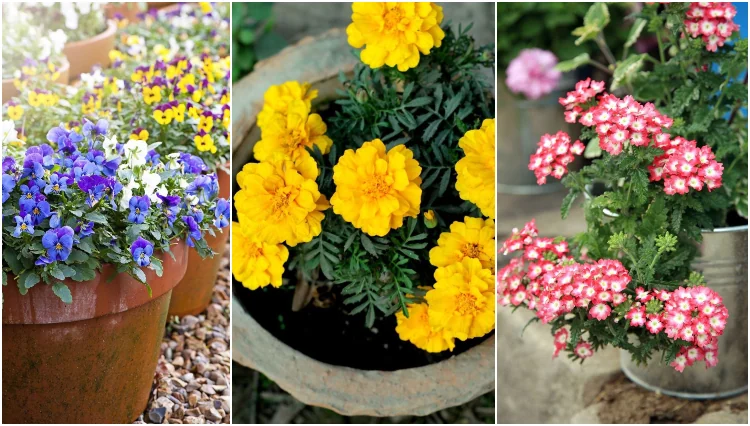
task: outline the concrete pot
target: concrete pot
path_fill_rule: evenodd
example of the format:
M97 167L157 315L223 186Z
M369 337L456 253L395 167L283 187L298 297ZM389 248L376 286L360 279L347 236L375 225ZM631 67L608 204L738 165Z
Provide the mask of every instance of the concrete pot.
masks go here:
M441 409L462 404L494 389L495 340L494 335L466 352L437 363L421 367L390 371L363 370L327 364L311 358L286 345L258 324L236 299L232 301L234 345L233 360L261 372L299 400L307 404L328 408L345 415L395 416L400 415L425 415ZM275 56L257 64L253 72L233 86L233 97L238 100L233 105L233 177L252 157L252 149L261 134L254 122L263 104L263 95L269 86L292 80L311 83L320 92L316 102L327 102L335 97L335 89L341 88L337 78L339 71L350 75L359 59L351 52L344 30L334 29L314 38L303 39L298 44L288 47Z
M672 396L690 399L716 399L725 398L746 392L748 388L748 251L748 225L722 228L703 232L703 241L700 245L699 257L694 261L693 266L704 274L708 286L719 293L729 311L729 319L723 334L719 339L719 364L713 368L705 369L702 363L686 368L682 374L656 360L647 366L638 366L632 362L627 352L621 351L621 365L624 372L633 382L649 390Z
M20 91L15 87L14 83L14 79L2 79L2 103L4 104L13 98L19 95ZM56 83L67 85L69 83L70 69L70 65L67 60L63 60L63 64L61 65L59 77L56 81Z
M109 276L116 273L112 265L105 265L92 281L83 282L65 281L72 293L73 303L65 304L53 293L51 287L41 283L31 288L26 296L19 293L14 277L9 277L9 284L2 289L4 298L2 334L3 344L2 381L3 421L7 423L131 423L144 411L149 397L165 328L172 288L180 281L185 273L188 253L186 244L182 242L171 247L176 260L168 255L159 255L164 264L164 274L160 278L150 269L143 270L153 291L151 298L145 286L126 274L118 274L108 283Z
M229 226L221 232L217 231L215 236L205 235L208 244L216 254L211 258L203 258L193 249L189 250L187 270L184 277L178 286L174 288L169 308L169 317L176 316L180 317L199 314L205 310L211 302L213 290L223 257L227 249L227 243L229 236ZM229 199L230 193L230 178L228 173L220 167L217 171L219 183L219 197Z
M63 51L70 63L70 76L75 79L82 73L89 73L96 64L106 69L110 64L109 53L114 47L117 26L114 21L109 20L105 31L91 38L74 42L68 43L64 46Z

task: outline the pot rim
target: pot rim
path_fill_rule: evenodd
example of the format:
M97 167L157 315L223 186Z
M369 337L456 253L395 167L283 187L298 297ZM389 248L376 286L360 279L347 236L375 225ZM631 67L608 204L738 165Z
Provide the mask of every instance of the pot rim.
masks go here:
M117 25L113 19L107 19L107 28L102 32L92 37L73 42L67 43L64 46L63 51L70 49L80 48L88 45L114 36L117 30Z
M188 248L185 241L181 240L171 246L171 252L175 255L175 260L166 253L160 253L157 257L163 261L163 273L160 278L151 268L143 270L152 292L148 295L148 287L126 273L117 273L112 264L103 264L101 271L97 270L92 280L81 282L74 281L68 278L63 281L71 291L73 302L67 305L55 295L50 285L40 282L28 290L27 294L21 295L16 284L16 277L9 275L8 285L2 287L3 303L2 324L55 324L86 320L133 309L148 303L169 292L183 279L187 266Z
M70 69L70 63L65 55L63 55L61 61L61 65L59 70L57 71L61 74L62 74ZM8 78L6 79L2 79L2 84L5 84L12 83L14 79L12 78Z

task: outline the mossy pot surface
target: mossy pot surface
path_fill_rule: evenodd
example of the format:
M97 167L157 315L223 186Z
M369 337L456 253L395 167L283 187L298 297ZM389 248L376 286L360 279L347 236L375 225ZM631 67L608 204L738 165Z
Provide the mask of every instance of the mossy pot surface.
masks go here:
M150 297L145 286L127 274L118 274L109 264L89 282L65 281L71 291L73 302L65 305L52 291L51 286L41 283L31 288L26 295L20 295L14 277L9 276L8 285L3 287L4 300L2 333L3 345L2 379L3 423L131 423L144 411L150 393L165 327L172 289L179 283L185 273L188 255L187 246L182 242L171 247L176 259L162 254L164 274L160 278L150 269L144 270L153 293Z
M325 363L310 357L283 342L260 325L234 296L232 303L233 321L233 360L250 368L258 370L303 403L327 408L345 415L393 416L406 415L426 415L444 408L460 405L494 389L495 340L493 335L469 350L439 362L419 367L385 371L360 369ZM341 87L338 77L340 71L349 76L360 59L352 54L344 29L334 29L316 37L305 38L295 45L288 47L275 56L258 63L253 72L234 85L232 166L233 186L237 174L252 157L253 146L260 138L260 130L256 125L256 118L263 105L263 95L269 86L292 80L311 83L320 93L312 108L336 98L336 89Z

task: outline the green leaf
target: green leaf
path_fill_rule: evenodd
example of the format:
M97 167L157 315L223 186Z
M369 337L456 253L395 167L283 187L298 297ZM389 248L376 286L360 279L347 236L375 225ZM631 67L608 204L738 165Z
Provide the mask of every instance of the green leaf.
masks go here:
M584 25L598 28L600 32L607 26L610 21L610 14L606 3L602 2L597 2L592 4L588 10L584 17Z
M361 242L366 251L376 257L378 256L378 252L370 239L365 233L361 233Z
M88 268L80 264L75 270L75 274L69 278L79 282L89 281L95 278L96 274L94 269Z
M566 219L575 200L579 194L579 191L575 190L571 190L562 201L561 210L561 218Z
M21 281L26 289L30 289L35 285L40 282L40 276L34 272L30 271L21 275Z
M90 221L101 224L107 224L108 222L107 218L103 214L96 212L90 212L85 215L85 218Z
M559 71L564 72L570 71L575 69L590 62L590 57L588 53L583 53L570 60L559 62L554 68Z
M141 283L146 284L146 278L145 274L141 269L137 267L133 267L132 269L132 273L135 277L135 278L141 282Z
M644 19L640 18L636 18L636 19L632 26L629 34L624 44L624 48L628 48L635 44L639 37L642 31L645 27L648 22Z
M615 90L623 83L627 82L642 68L646 54L641 54L639 55L631 55L623 61L618 63L613 75L610 90Z
M599 143L599 138L595 137L588 142L586 146L585 150L583 154L584 158L589 159L601 157L602 153L602 150Z
M53 264L49 271L51 275L59 280L63 280L66 278L64 273L61 270L57 264Z
M18 258L18 252L13 248L5 246L2 252L3 258L14 274L17 275L23 270L23 266L21 262Z
M68 304L72 303L72 295L69 288L65 284L61 282L56 282L52 287L54 294L60 298L64 303Z
M76 274L76 270L73 268L67 265L63 264L58 264L58 268L63 274L65 278L68 278L73 276Z

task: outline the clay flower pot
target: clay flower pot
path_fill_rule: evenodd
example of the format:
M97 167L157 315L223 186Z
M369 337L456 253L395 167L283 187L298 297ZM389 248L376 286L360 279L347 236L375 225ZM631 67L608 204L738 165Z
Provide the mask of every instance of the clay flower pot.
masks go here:
M216 235L212 237L207 232L204 236L212 250L218 253L212 258L203 258L193 249L189 250L187 270L184 277L180 283L173 291L169 309L169 317L175 316L182 317L189 315L196 315L204 311L211 302L213 288L217 278L223 256L227 249L227 242L229 235L229 228L225 228L222 232L215 230ZM223 168L218 168L217 173L219 184L219 196L226 199L230 198L230 176ZM228 164L224 166L228 168Z
M13 82L13 78L8 79L2 79L2 103L4 104L9 101L13 97L18 96L20 92L15 86ZM69 83L70 69L70 63L64 59L60 69L60 73L58 78L56 81L57 83L66 85Z
M258 370L296 398L307 404L328 408L345 415L395 416L400 415L425 415L441 409L462 404L494 389L495 342L494 335L463 353L430 365L391 371L364 370L327 364L311 358L288 346L266 330L234 298L232 303L234 340L233 359L243 365ZM341 88L337 78L339 71L350 75L359 59L351 53L344 30L334 29L314 38L307 38L283 50L277 55L257 64L253 72L233 86L234 98L243 100L233 104L233 178L251 158L253 146L260 136L255 120L262 107L264 91L270 86L292 80L311 83L319 92L318 100L325 102L335 98L335 89Z
M118 14L120 15L130 23L137 22L139 21L138 15L141 11L137 2L122 2L118 3L110 3L105 5L105 14L108 19L115 19Z
M77 78L80 74L91 72L92 68L96 65L106 68L110 65L109 53L114 47L117 24L113 21L109 20L105 31L91 38L74 42L68 43L64 46L63 51L67 58L70 65L70 74L73 78Z
M748 225L734 227L718 228L713 231L703 231L703 240L700 246L700 257L694 261L693 266L704 274L707 285L722 296L723 302L729 311L729 319L722 335L719 339L719 361L717 366L706 369L701 362L685 369L682 374L656 360L646 366L639 366L632 362L629 353L621 351L621 366L625 374L635 383L649 390L673 396L690 399L715 399L726 398L746 392L748 388L748 324L747 319L748 305Z
M163 337L172 288L181 280L185 272L187 259L187 245L182 242L171 247L176 260L168 255L159 255L164 263L164 274L160 278L150 269L143 270L153 291L150 298L145 286L126 274L117 274L109 264L93 280L85 282L65 281L71 291L73 302L65 305L52 291L51 286L41 283L31 288L26 296L19 293L14 277L9 276L8 285L2 288L4 298L2 331L3 347L2 377L3 421L9 423L131 423L143 412L148 400ZM114 280L107 282L114 273Z

